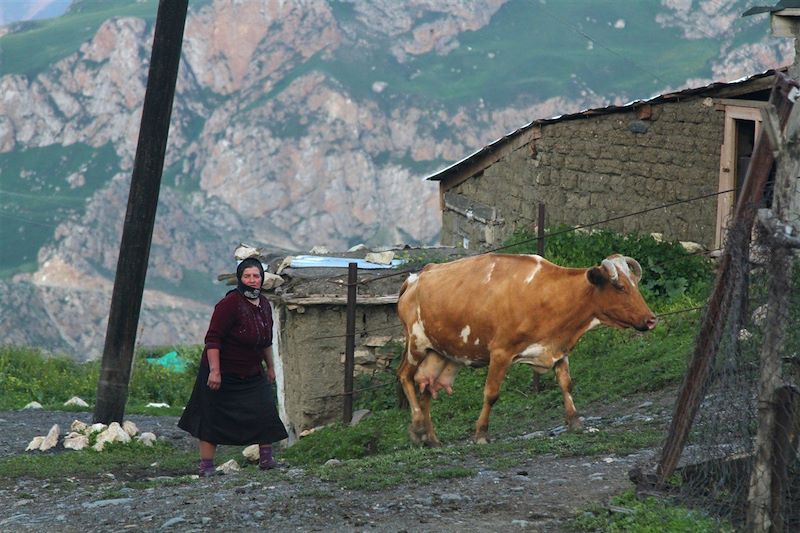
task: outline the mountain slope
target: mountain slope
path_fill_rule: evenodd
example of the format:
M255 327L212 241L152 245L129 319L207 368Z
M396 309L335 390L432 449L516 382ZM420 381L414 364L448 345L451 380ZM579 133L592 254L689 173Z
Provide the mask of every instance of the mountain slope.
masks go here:
M213 301L225 290L212 282L218 272L233 271L231 252L239 241L303 250L320 243L339 250L359 242L381 245L403 242L433 243L439 232L437 189L421 177L457 160L532 119L640 98L670 89L747 75L790 62L791 43L768 38L765 17L738 17L752 2L664 2L494 0L478 3L465 0L274 2L192 1L187 22L151 258L143 323L160 324L199 342ZM0 272L7 295L23 284L31 307L45 309L61 344L0 313L0 334L14 330L13 340L95 357L102 347L102 332L87 333L82 328L103 328L108 287L112 283L136 144L157 4L156 0L76 1L62 18L8 25L1 38L0 117ZM86 291L100 291L99 303L79 308L62 303L63 298L82 298ZM145 328L140 342L156 343L175 338ZM81 319L64 319L68 311Z

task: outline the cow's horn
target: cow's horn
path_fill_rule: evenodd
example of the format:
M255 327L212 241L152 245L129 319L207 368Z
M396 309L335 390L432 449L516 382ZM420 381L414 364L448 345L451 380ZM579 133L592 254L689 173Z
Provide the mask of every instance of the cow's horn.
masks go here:
M642 268L640 264L634 259L626 256L625 260L632 272L634 278L637 285L641 279L642 275Z
M618 272L616 267L612 261L608 259L604 259L601 264L608 272L611 283L616 286L619 285Z

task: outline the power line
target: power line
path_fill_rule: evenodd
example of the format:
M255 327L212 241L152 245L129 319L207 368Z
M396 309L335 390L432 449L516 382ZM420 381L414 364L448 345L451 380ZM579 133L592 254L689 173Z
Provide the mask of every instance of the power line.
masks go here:
M22 222L26 224L34 225L42 227L51 228L56 228L60 224L47 223L36 221L15 216L0 212L0 217L1 217L19 222Z
M539 6L543 12L555 20L593 43L598 45L605 50L621 59L643 72L651 76L667 87L668 83L663 80L656 74L647 69L620 53L616 51L590 35L578 27L562 19L554 14L540 3Z

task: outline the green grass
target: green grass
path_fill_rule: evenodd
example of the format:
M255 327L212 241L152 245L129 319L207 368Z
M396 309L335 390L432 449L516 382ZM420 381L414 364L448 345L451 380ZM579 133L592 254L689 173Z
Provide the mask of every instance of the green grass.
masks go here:
M149 21L154 21L157 13L157 0L104 0L100 2L90 0L76 1L68 12L62 16L41 21L27 22L15 25L15 30L0 38L0 62L3 66L2 71L3 75L16 74L32 77L47 69L54 63L78 51L79 47L93 37L102 23L113 17L139 17Z
M612 499L610 507L595 506L587 510L571 524L575 531L614 533L632 532L641 533L731 533L735 530L730 523L720 521L701 512L670 504L652 497L640 499L630 490L619 496Z
M94 402L100 367L100 361L80 363L66 357L47 356L37 349L8 346L0 346L0 410L18 410L31 401L37 401L48 409L84 411L92 408L65 408L62 403L74 396L79 396L91 406ZM201 347L176 347L179 354L190 362L186 372L177 373L160 366L147 363L144 356L149 353L161 354L176 348L140 349L135 355L126 409L127 413L166 415L178 415L188 399L193 385L201 351ZM147 403L169 403L169 408L146 408Z

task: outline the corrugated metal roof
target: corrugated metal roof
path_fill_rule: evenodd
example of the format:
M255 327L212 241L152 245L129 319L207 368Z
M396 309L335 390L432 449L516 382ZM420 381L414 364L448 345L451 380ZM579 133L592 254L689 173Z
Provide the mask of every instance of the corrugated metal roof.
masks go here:
M637 105L659 103L713 91L727 87L732 87L745 84L754 80L771 76L778 71L785 71L786 67L778 70L772 69L751 76L728 82L714 82L709 85L661 94L646 100L636 100L623 105L615 105L599 108L592 108L569 114L565 114L543 119L537 119L509 133L447 167L425 177L424 180L439 181L456 172L475 158L488 153L498 148L534 126L597 115L617 113L630 110Z

